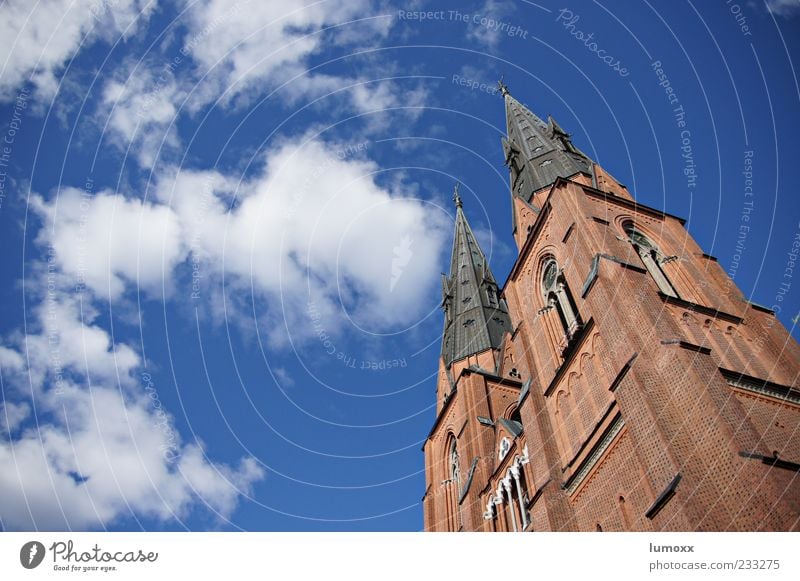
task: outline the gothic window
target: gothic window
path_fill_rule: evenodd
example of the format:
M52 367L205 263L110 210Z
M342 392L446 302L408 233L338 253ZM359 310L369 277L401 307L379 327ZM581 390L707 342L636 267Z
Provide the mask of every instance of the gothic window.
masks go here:
M527 507L530 501L524 470L524 465L528 462L526 446L524 457L516 456L508 468L505 476L498 481L494 493L489 496L484 515L484 519L492 521L492 530L519 531L530 530L531 517Z
M505 479L508 502L508 509L511 514L512 527L514 531L525 531L530 523L530 515L527 509L527 504L529 500L524 474L524 470L519 457L517 457L509 468Z
M544 266L542 281L542 289L546 304L545 310L556 310L563 332L563 337L559 346L562 354L564 353L582 326L582 324L570 291L555 259L550 259Z
M447 480L444 481L447 486L446 493L448 508L448 527L450 531L458 531L462 525L459 498L461 490L461 472L460 461L457 449L457 440L452 435L447 458L448 466Z
M650 241L649 238L636 228L633 223L627 222L623 227L629 241L637 251L644 265L662 293L669 296L678 298L678 295L662 267L666 259L655 244Z
M529 499L529 495L528 488L525 476L525 472L519 457L517 457L512 468L512 474L518 487L521 506L521 510L525 510L525 506Z
M457 444L455 439L453 439L451 444L450 453L450 476L451 482L455 485L455 489L459 494L461 489L460 467L459 458L457 451Z

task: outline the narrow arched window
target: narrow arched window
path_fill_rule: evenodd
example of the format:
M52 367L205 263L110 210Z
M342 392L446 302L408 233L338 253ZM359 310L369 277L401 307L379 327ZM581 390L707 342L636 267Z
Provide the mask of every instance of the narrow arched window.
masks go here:
M624 530L628 531L631 530L631 521L629 511L624 496L619 496L618 501L618 507L620 512Z
M582 323L570 291L561 271L555 259L550 259L544 266L542 280L542 289L546 304L545 309L553 309L557 311L564 335L560 347L563 354L581 327Z
M666 259L655 244L645 235L635 227L633 223L628 222L623 227L629 241L637 251L645 267L657 285L660 291L665 295L677 298L678 294L664 271L662 267Z
M460 463L455 439L452 440L450 452L450 478L457 492L460 492L461 488L460 477Z
M446 484L445 496L448 509L448 529L452 532L460 530L462 525L462 517L460 507L461 479L461 471L456 438L452 437L449 445L446 462L448 463L447 478L442 484Z

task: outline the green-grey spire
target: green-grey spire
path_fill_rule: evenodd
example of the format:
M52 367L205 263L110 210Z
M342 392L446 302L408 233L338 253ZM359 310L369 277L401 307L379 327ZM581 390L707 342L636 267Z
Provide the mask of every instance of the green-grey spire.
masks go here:
M490 348L499 348L505 331L512 329L505 300L499 299L499 289L483 252L476 240L463 211L463 203L456 185L453 197L456 207L454 239L449 277L442 276L443 308L445 312L445 321L442 348L442 356L448 368L452 362Z
M506 86L500 81L500 90L504 97L507 128L507 137L502 139L506 165L510 168L511 195L521 198L535 209L541 207L537 200L532 199L535 192L553 183L559 177L569 177L579 173L592 174L592 160L573 145L568 134L550 116L546 123L513 97Z

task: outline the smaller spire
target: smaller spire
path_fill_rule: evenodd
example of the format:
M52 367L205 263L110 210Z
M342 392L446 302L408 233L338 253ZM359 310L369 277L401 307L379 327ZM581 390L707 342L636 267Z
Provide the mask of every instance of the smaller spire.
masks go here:
M502 74L498 82L498 87L500 91L503 96L510 94L509 90L507 86L503 81L504 76Z
M463 203L459 193L459 184L457 181L454 188L453 198L453 202L454 201L457 208L461 208L463 207Z
M472 231L462 206L458 182L454 189L453 199L456 205L453 244L449 277L442 276L442 306L446 312L441 354L447 367L453 362L490 349L500 349L504 332L512 330L506 305L499 303L497 286L489 266L488 261Z

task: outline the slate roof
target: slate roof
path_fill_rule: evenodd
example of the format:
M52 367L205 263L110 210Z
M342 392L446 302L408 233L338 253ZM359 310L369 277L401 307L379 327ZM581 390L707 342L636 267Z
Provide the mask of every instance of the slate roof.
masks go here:
M507 136L502 141L506 165L510 168L512 203L514 197L518 197L538 211L539 206L533 198L533 193L555 182L558 177L566 178L579 173L592 174L592 160L572 144L569 136L551 116L546 123L512 96L505 85L501 83L500 87L505 101ZM517 226L515 221L514 226L515 232Z
M462 202L456 186L455 198L456 212L454 238L449 276L442 275L442 308L446 311L442 347L442 357L448 367L455 361L490 348L499 349L504 332L512 330L506 302L499 299L500 290L488 264L486 257L479 245L464 214Z

